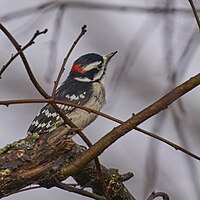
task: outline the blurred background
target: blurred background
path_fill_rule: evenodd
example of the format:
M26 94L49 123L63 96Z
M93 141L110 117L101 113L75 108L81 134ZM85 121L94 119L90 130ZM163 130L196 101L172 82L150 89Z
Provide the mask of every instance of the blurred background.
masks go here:
M150 1L144 0L80 1L59 1L37 0L33 1L21 0L16 1L6 0L0 0L0 20L11 32L21 45L25 45L31 38L37 30L48 29L48 33L35 39L35 44L28 48L25 52L32 69L40 84L50 93L64 57L80 31L81 27L86 23L88 31L75 48L68 62L62 81L66 78L74 60L83 54L91 52L106 54L117 50L118 54L111 60L107 73L107 102L102 111L119 119L125 120L145 108L177 85L199 72L200 54L200 41L199 30L189 4L187 0L154 0ZM111 168L118 168L121 174L131 170L135 177L124 183L137 200L146 199L153 190L165 192L174 200L200 200L200 162L154 139L135 131L131 131L104 152L100 157L101 164ZM196 88L173 104L165 111L143 123L140 127L146 129L172 141L199 155L200 151L199 141L200 117L199 103L200 99L200 89ZM42 104L22 104L24 105L0 106L0 147L26 136L26 132L31 122L42 106ZM3 74L0 83L0 100L31 98L42 98L31 83L20 58L17 58ZM55 188L49 189L39 189L8 196L6 200L61 199L72 199L76 200L89 199ZM93 143L118 124L100 117L84 131ZM0 36L0 69L16 51L5 35L1 31ZM193 1L200 12L200 0ZM78 143L83 144L79 137L74 137ZM67 182L74 182L70 178Z

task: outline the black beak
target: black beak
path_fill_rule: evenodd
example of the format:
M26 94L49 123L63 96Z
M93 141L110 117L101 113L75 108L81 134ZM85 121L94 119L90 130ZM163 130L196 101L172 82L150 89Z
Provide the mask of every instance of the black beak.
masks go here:
M107 55L103 56L105 64L106 63L107 64L110 60L118 51L114 51L116 52L113 52Z

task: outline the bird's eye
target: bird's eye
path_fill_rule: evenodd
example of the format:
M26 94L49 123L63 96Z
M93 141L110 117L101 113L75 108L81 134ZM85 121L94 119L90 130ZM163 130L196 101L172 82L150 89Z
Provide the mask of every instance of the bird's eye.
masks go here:
M103 69L102 68L102 63L98 65L97 68L99 70Z

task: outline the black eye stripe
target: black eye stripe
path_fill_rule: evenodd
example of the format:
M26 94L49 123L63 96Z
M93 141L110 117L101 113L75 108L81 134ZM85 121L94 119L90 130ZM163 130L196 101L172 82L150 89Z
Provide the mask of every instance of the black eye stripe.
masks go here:
M102 68L102 63L100 63L97 67L98 70L101 70Z
M96 74L100 71L96 68L95 68L91 70L85 75L89 78L92 79L93 79L95 75Z

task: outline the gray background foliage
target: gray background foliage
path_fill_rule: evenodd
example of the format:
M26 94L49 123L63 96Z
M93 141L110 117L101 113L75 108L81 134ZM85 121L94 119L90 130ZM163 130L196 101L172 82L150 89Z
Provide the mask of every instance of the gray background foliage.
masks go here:
M173 87L199 72L199 41L199 32L192 12L158 13L138 10L132 11L118 11L98 9L67 8L63 13L60 30L54 31L57 17L60 10L42 11L34 12L23 17L15 16L10 19L2 17L8 14L23 9L39 5L47 1L7 0L0 0L0 20L13 34L22 45L28 41L37 29L41 30L48 28L48 33L36 39L36 43L25 52L34 73L39 81L46 91L50 92L62 61L67 51L79 32L82 25L87 24L88 32L77 45L68 62L62 81L66 77L74 60L84 53L95 52L102 54L107 54L118 49L118 53L113 59L107 72L107 102L102 111L122 120L128 119L132 114L138 112L159 98ZM121 173L131 171L135 174L134 178L125 183L137 199L145 199L153 190L167 192L172 200L200 199L200 165L199 161L192 159L164 144L132 130L128 135L120 139L100 156L101 163L108 167L119 168ZM199 87L180 99L182 100L170 106L168 110L142 124L141 127L154 132L166 138L183 146L197 154L200 154L199 141L199 121L200 117L199 104ZM15 105L7 107L0 106L0 136L0 143L1 147L26 135L27 128L41 107L41 104L28 104L26 105ZM38 93L30 82L20 58L17 58L6 71L0 81L0 99L41 98ZM159 0L148 1L126 0L111 1L90 1L94 3L106 3L121 6L149 8L147 7L180 8L190 11L189 2L180 0L175 1ZM54 188L49 190L42 189L21 193L4 198L8 200L25 199L29 200L38 199L87 199L87 198ZM85 130L88 137L94 142L118 124L99 117L92 125ZM0 37L0 66L4 65L15 50L6 37L1 32ZM57 51L51 49L57 43ZM196 0L196 6L200 7L200 2ZM50 48L53 53L49 60ZM76 142L82 143L77 136ZM74 182L70 178L67 182Z

